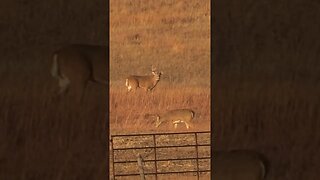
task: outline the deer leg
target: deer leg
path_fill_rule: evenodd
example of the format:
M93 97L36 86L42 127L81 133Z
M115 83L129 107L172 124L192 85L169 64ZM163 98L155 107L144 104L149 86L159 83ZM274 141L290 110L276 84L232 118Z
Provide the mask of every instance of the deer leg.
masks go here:
M184 122L186 126L187 129L191 128L190 127L190 125L186 122Z
M133 88L129 85L127 88L127 92L130 92L132 89Z
M175 121L173 121L173 122L175 129L176 129L179 123L184 122L179 119Z
M177 129L178 123L174 123L174 128Z
M162 122L160 120L158 116L156 122L156 127L159 127Z

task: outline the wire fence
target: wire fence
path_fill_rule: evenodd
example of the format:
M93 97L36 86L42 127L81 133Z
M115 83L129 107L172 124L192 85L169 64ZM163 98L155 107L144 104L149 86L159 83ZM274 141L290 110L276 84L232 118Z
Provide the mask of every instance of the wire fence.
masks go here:
M141 176L141 172L143 172L143 176L152 176L157 180L159 176L171 174L191 174L199 179L201 174L210 173L210 158L211 160L210 149L211 144L210 135L210 131L202 131L198 132L163 133L133 134L111 135L110 142L111 140L111 146L112 176L114 180L123 177ZM138 164L139 160L144 162L139 162L139 167ZM143 163L143 171L141 168Z

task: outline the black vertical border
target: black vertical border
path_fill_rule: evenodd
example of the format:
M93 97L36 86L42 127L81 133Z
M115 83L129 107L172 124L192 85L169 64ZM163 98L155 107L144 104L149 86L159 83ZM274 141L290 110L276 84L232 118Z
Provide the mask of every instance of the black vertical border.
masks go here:
M106 94L107 92L106 101L106 108L105 131L104 136L108 136L105 138L102 139L106 139L106 146L103 147L106 147L106 173L109 180L110 176L110 170L109 165L110 167L109 156L109 140L110 142L109 135L110 130L109 127L109 88L110 88L109 84L110 78L110 55L110 33L109 28L110 30L110 10L109 8L110 4L110 0L106 0L107 2L106 13L107 11L106 17L107 15L106 21L107 29L106 27L107 33L107 37L106 41L107 47L106 49L107 53L107 67L106 67L108 72L107 73L107 89Z
M214 67L213 69L214 63L214 49L215 47L213 43L214 35L214 26L215 28L216 24L214 24L214 19L215 19L213 7L214 7L214 0L210 0L210 33L211 31L210 40L210 82L210 88L211 92L210 99L211 97L210 106L211 107L210 109L211 123L210 121L211 131L211 153L210 168L211 170L210 175L212 180L213 178L213 159L214 141L214 120L213 116L214 110L213 111L214 105L214 90L216 86L215 87L214 78Z

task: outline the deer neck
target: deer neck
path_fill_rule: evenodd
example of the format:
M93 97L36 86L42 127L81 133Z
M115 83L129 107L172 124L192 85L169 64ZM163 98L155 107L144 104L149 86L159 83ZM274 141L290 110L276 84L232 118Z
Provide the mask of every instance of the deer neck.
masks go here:
M159 81L160 80L156 77L158 76L154 76L152 77L153 81L153 86L155 86Z

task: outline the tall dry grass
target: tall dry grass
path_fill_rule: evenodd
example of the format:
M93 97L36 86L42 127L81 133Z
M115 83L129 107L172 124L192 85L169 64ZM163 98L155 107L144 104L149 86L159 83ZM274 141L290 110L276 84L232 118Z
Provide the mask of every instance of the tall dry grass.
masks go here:
M116 132L121 132L125 133L135 131L165 131L169 127L164 127L159 129L155 129L154 120L150 119L145 119L144 115L148 113L155 113L160 114L172 109L179 108L189 108L194 110L199 115L195 126L197 130L204 129L208 130L210 126L210 30L209 22L210 18L209 14L210 10L209 1L149 1L143 0L134 2L126 1L110 1L110 127L111 133ZM155 65L159 71L163 72L161 79L155 89L154 93L150 94L139 90L135 93L126 93L124 82L129 75L145 75L151 73L151 65Z
M115 84L119 81L123 82L126 77L130 74L149 74L152 64L164 72L163 81L174 85L183 83L186 85L198 85L209 86L210 80L210 2L206 0L201 2L193 0L189 1L170 1L166 0L160 1L155 1L141 0L133 2L126 0L122 1L110 1L110 77L111 85Z
M189 87L160 87L151 93L142 90L140 91L127 93L125 87L122 88L110 89L109 101L110 105L110 118L109 120L111 133L119 132L125 133L132 132L165 131L169 131L168 128L172 130L173 124L161 126L159 128L155 128L155 118L146 118L145 115L150 114L162 114L169 110L187 108L191 109L195 111L194 126L193 130L210 130L210 97L209 88ZM182 123L180 130L186 129Z
M110 92L109 96L110 100L110 133L114 134L118 133L122 133L186 131L186 129L182 123L175 131L172 124L165 124L155 129L155 118L145 118L145 114L162 114L169 110L181 108L188 108L194 110L196 115L194 122L194 126L193 131L210 130L210 21L210 1L167 1L169 0L155 1L141 0L132 2L132 1L125 0L123 1L110 1ZM147 93L140 89L136 92L126 93L125 80L129 75L144 75L151 74L151 65L154 65L158 70L164 72L158 84L151 93ZM186 176L179 175L175 176L165 177L165 179L184 178L189 178ZM171 155L176 155L180 152L175 152Z

